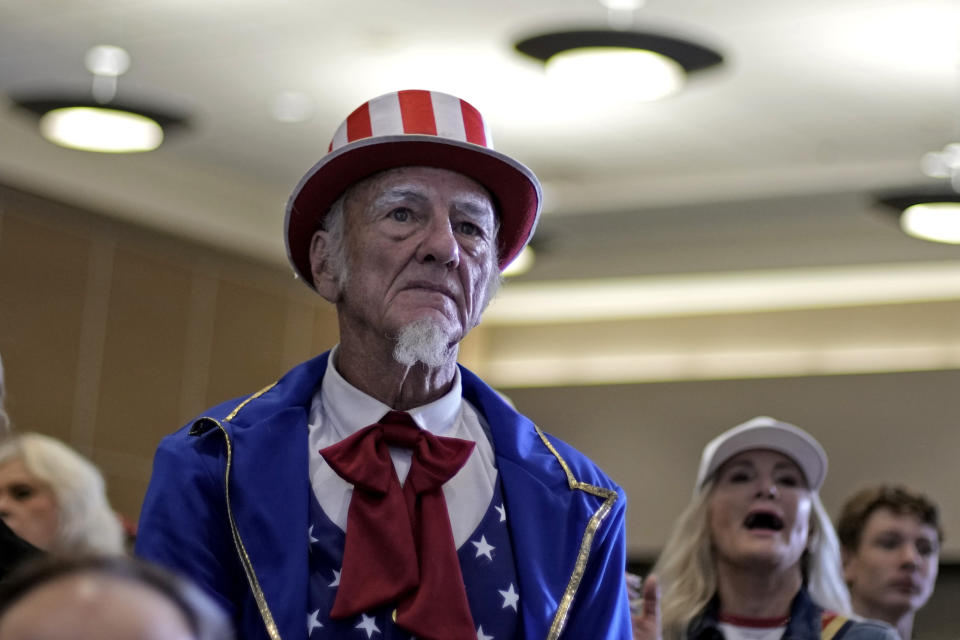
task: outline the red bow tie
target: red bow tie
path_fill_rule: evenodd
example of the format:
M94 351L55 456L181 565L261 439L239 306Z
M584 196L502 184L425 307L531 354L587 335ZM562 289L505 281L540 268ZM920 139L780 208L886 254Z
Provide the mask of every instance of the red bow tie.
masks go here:
M391 602L397 602L394 621L423 640L474 640L476 636L454 542L442 486L463 467L475 444L461 439L436 436L418 427L407 412L390 411L379 422L363 429L342 441L319 452L340 477L354 485L348 513L345 547L339 587L331 614L334 619L347 618ZM410 469L402 489L389 454L389 446L408 448L413 452Z

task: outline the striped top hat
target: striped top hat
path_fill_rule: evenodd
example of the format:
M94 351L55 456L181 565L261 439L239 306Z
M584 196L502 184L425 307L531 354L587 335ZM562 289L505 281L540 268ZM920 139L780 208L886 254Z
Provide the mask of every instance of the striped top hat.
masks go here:
M286 206L285 231L288 258L301 279L313 288L309 254L311 239L332 204L353 184L380 171L405 166L427 166L451 170L476 180L492 194L500 220L498 242L500 270L504 268L517 256L533 235L539 216L542 200L540 183L532 171L519 162L494 150L488 125L472 105L454 96L434 91L406 90L386 94L370 100L352 112L336 131L325 156L306 173L294 190Z

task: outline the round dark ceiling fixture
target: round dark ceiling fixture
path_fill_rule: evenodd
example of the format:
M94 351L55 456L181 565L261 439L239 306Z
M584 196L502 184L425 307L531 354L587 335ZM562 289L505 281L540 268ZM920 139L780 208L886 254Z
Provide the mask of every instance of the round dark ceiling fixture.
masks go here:
M14 95L10 97L15 106L39 118L40 133L48 140L58 145L80 150L113 153L127 153L153 150L161 144L166 134L187 126L188 121L185 115L154 107L146 107L123 101L99 102L89 95L67 95L44 94L40 95Z
M945 192L919 191L911 193L902 193L879 197L878 202L889 210L898 214L901 228L907 234L920 239L936 242L952 244L960 244L960 192Z
M126 153L151 151L163 142L165 131L186 125L186 116L154 107L136 106L128 102L116 101L118 78L130 68L130 55L122 48L111 45L97 45L87 50L84 60L86 68L92 75L91 92L82 94L56 93L10 96L15 105L37 116L41 136L58 145L78 150L113 153Z
M544 63L547 73L558 85L567 87L569 91L599 95L603 100L603 91L613 100L653 101L675 93L683 87L687 75L722 64L724 58L717 51L687 40L657 33L630 30L600 29L586 30L580 29L543 33L525 38L514 44L517 51Z
M605 29L581 30L559 31L528 37L516 43L515 47L518 51L536 59L546 62L559 53L575 49L590 48L609 48L643 50L658 53L674 60L688 73L706 69L720 64L724 61L721 54L707 47L682 39L654 33Z

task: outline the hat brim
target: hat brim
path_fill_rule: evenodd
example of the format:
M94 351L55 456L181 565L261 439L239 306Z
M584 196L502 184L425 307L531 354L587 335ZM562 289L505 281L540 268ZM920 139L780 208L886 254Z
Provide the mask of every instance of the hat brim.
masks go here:
M745 451L760 449L772 450L781 453L794 461L803 473L811 490L818 491L825 480L827 469L827 456L821 445L813 438L792 425L772 421L770 424L759 425L722 435L723 441L715 447L698 475L698 488L716 474L717 470L733 457Z
M501 153L478 145L426 135L397 135L363 139L349 144L328 154L308 171L294 190L287 204L285 223L285 233L288 257L298 274L309 286L313 287L309 255L311 240L331 205L353 184L380 171L406 166L423 166L441 168L457 172L476 180L492 194L500 219L498 242L499 267L502 271L520 252L529 241L536 227L540 212L542 198L541 187L535 175L524 165Z

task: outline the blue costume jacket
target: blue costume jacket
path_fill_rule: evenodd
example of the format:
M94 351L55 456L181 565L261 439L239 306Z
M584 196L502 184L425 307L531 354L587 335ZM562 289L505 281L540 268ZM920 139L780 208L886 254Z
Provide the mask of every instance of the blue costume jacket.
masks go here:
M196 421L161 441L141 514L136 548L137 554L189 576L213 596L232 617L242 640L266 639L305 640L309 566L307 537L310 493L307 441L307 418L313 393L322 379L329 354L325 353L292 369L278 382L246 399L220 404ZM599 640L630 640L631 631L624 577L625 559L625 493L583 455L559 440L549 437L513 409L475 375L461 367L463 395L487 420L506 502L518 580L523 637L532 640L560 638Z

